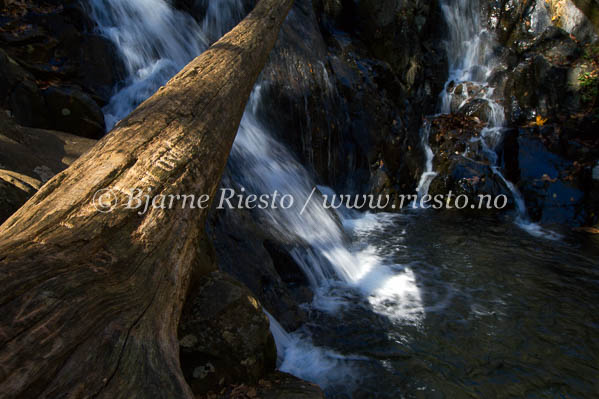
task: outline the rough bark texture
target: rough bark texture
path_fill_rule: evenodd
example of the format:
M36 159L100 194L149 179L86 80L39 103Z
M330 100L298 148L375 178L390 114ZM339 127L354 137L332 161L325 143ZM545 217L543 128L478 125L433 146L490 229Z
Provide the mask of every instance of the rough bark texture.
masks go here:
M202 249L204 211L193 209L151 210L143 216L121 207L110 213L99 213L92 204L94 193L103 188L113 189L117 199L124 202L131 188L150 190L152 194L214 194L237 130L247 98L275 42L280 26L294 0L261 0L252 13L233 30L187 66L164 87L142 104L92 149L69 168L52 179L0 228L0 398L191 398L192 394L180 371L177 334L177 327L182 305L193 274L202 272Z

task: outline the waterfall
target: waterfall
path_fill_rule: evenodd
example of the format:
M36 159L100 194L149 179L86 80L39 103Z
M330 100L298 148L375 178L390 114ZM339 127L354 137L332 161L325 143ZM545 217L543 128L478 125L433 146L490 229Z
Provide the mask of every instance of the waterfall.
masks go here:
M498 62L493 53L494 39L480 17L482 8L479 0L443 0L441 4L442 11L449 31L449 37L445 44L449 67L449 76L439 97L439 114L448 114L456 112L469 101L480 100L488 104L487 124L481 131L480 137L471 140L481 144L482 153L488 160L494 174L498 176L511 193L516 205L517 215L515 219L516 224L533 235L550 239L559 239L560 235L543 229L529 219L524 199L516 186L505 178L500 169L495 148L502 140L505 123L505 113L503 107L493 98L494 88L490 86L489 79ZM433 167L434 154L429 144L430 128L430 121L428 117L421 129L421 141L425 154L425 167L418 186L417 191L420 198L427 193L431 183L437 175Z
M195 57L207 49L210 43L215 40L236 24L244 16L240 0L228 0L210 1L201 24L188 14L175 9L165 0L90 0L87 4L89 14L98 26L98 30L115 44L126 67L128 76L123 85L116 90L109 103L104 109L106 124L109 131L120 120L127 115L138 105L150 96Z
M425 119L420 131L421 143L425 153L425 167L416 190L419 199L428 194L430 186L435 177L438 175L434 170L433 164L434 158L434 153L429 143L431 124L430 119Z
M362 231L375 230L385 221L383 216L349 214L335 215L325 208L320 200L309 201L301 216L299 208L285 211L270 209L262 211L269 222L266 228L304 244L304 249L293 250L291 254L308 277L315 295L313 306L326 312L336 312L348 302L344 294L351 291L371 305L374 311L394 319L418 320L423 316L422 299L411 268L387 262L373 247L353 248L346 236L358 230ZM172 8L165 0L90 0L89 12L98 24L98 29L115 43L127 67L128 76L104 110L109 128L128 114L189 62L240 20L243 14L240 0L225 0L204 3L206 12L201 23L184 13ZM282 144L277 141L261 122L258 110L261 99L261 88L269 82L258 82L252 94L244 115L230 156L229 173L238 185L255 194L279 192L292 195L297 203L304 203L316 185L307 171ZM342 370L349 371L341 365L343 357L326 350L314 347L307 338L285 332L271 315L273 333L281 353L280 367L303 378L325 385L331 381L325 375ZM320 65L326 78L325 65Z

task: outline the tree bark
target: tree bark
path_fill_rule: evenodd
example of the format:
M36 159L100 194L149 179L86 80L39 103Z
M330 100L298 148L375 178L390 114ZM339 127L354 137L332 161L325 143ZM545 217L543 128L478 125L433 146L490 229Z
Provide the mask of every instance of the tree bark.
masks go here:
M214 196L250 92L276 40L280 27L294 0L261 0L256 7L239 25L192 62L119 124L85 155L42 187L38 193L0 227L0 398L193 398L192 394L182 375L179 364L177 328L183 302L193 274L209 271L201 261L205 210L178 207L172 210L152 209L145 215L120 207L109 213L99 213L91 202L100 189L113 189L117 200L125 202L130 189L137 188L153 195L202 194Z

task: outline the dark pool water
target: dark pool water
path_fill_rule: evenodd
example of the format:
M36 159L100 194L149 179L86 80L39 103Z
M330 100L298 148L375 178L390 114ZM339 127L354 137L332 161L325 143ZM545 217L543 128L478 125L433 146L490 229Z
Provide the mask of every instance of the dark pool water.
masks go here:
M354 304L335 314L311 310L311 321L304 329L316 346L329 348L349 358L340 364L351 369L351 376L328 387L327 396L335 398L599 398L599 237L566 232L560 241L535 238L506 219L449 213L419 213L388 217L388 221L365 234L355 233L356 245L370 245L398 264L411 269L419 293L422 311L413 317L395 319L373 312L366 301L355 300Z

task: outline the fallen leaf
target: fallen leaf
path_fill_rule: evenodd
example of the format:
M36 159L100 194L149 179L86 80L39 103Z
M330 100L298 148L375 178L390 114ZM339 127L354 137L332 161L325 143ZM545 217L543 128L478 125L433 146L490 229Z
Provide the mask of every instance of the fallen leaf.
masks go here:
M580 228L575 228L574 231L592 234L595 235L599 234L599 230L598 228L590 227L578 227Z
M542 126L546 123L548 119L547 118L543 118L541 115L537 115L536 120L536 125L538 126Z
M557 180L557 178L552 179L548 174L544 174L541 178L542 181L545 182L555 183Z

